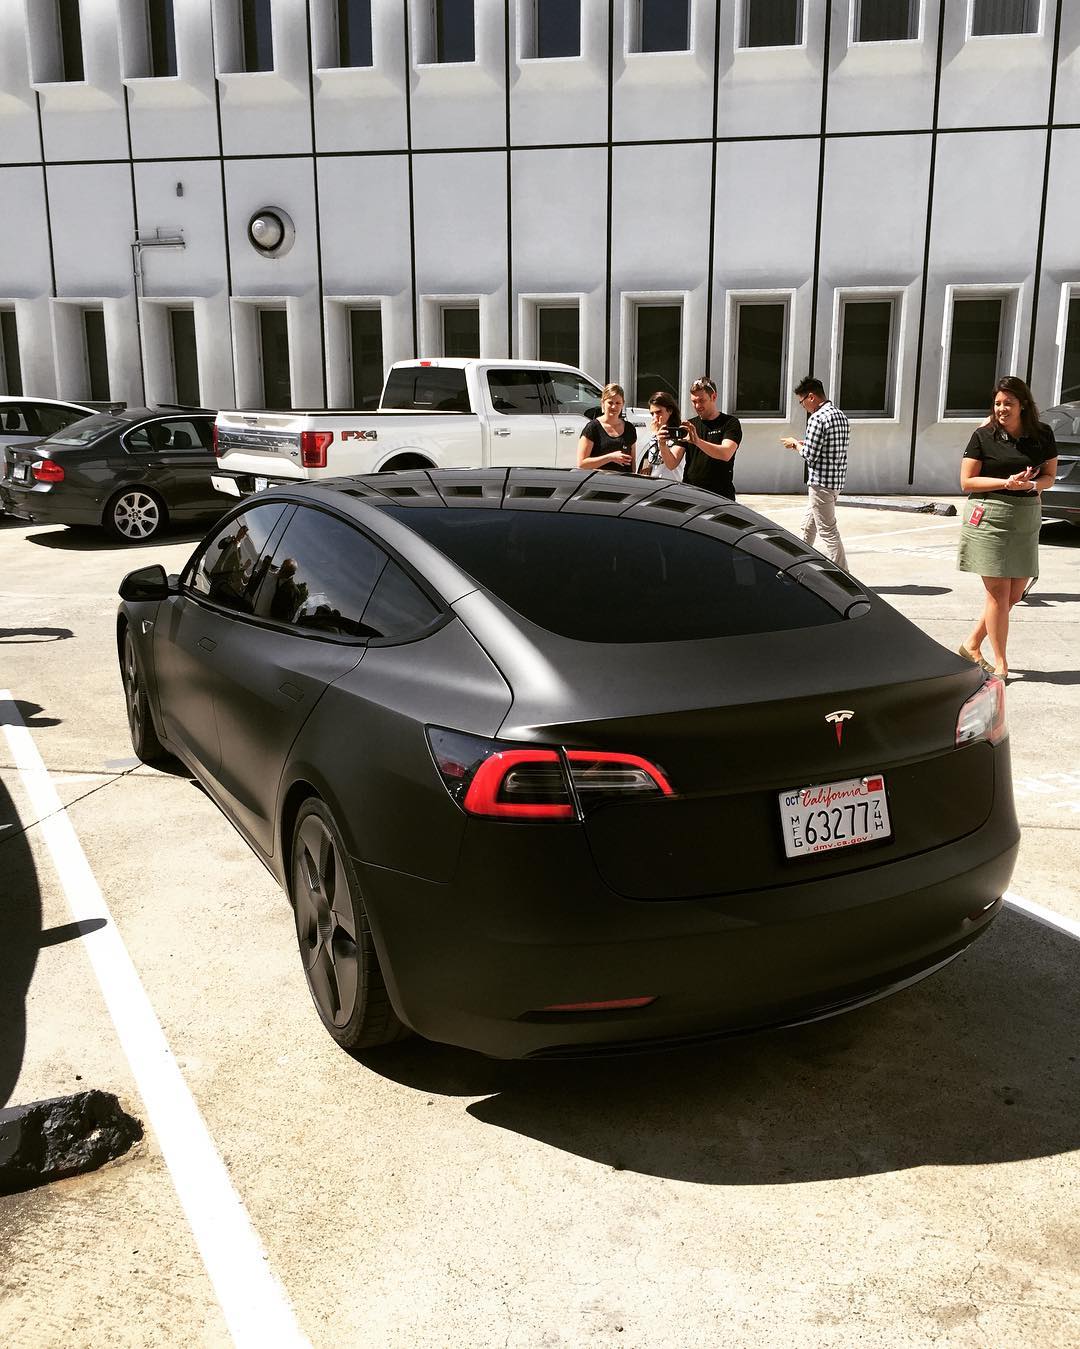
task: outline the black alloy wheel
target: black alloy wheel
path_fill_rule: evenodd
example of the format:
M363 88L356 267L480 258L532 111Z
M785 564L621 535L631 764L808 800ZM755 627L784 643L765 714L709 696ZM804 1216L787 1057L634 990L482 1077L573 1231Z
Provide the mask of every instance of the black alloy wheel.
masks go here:
M358 1050L388 1044L408 1034L391 1007L372 937L357 878L333 817L321 799L309 798L300 809L293 831L289 892L294 911L297 939L309 990L322 1021L336 1042L345 1049Z
M144 688L133 639L129 627L124 632L122 663L122 680L131 741L135 753L139 759L146 763L156 763L171 757L161 744L154 726L147 696Z
M104 519L105 527L112 536L122 542L131 544L144 542L157 536L165 526L167 519L167 510L163 501L154 493L142 487L125 488L113 497L106 508Z

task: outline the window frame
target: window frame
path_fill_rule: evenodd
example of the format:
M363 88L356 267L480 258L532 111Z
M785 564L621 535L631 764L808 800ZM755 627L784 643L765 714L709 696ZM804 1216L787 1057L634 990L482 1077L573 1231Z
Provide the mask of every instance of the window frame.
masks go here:
M369 34L371 53L371 60L365 64L341 64L341 10L342 0L327 0L326 10L327 14L328 42L329 54L333 59L325 66L316 65L316 69L351 71L366 71L375 69L377 61L376 27L373 0L369 0Z
M555 56L543 56L538 53L539 29L538 0L516 0L517 59L519 63L580 61L584 59L584 39L581 0L578 0L578 51L575 55Z
M519 350L521 358L539 361L548 361L540 355L539 311L543 308L576 308L578 313L578 325L579 369L582 354L587 348L588 307L586 303L587 296L580 292L529 292L518 294L518 318Z
M425 4L421 7L426 25L425 40L423 47L424 59L416 63L419 65L440 68L458 68L474 66L478 63L477 18L476 0L472 0L473 8L473 57L465 61L454 61L439 59L439 6L442 0L426 0Z
M1062 284L1058 321L1055 336L1057 350L1055 366L1055 398L1054 407L1063 401L1064 389L1066 349L1070 307L1073 302L1080 304L1080 280L1073 282L1067 282ZM1077 354L1080 358L1080 349Z
M908 292L906 287L837 287L834 293L829 389L835 396L838 404L852 422L863 422L875 426L900 424L903 366L902 359L906 330ZM888 301L893 305L890 322L889 367L886 380L891 409L879 414L850 412L843 406L840 396L842 374L844 310L848 302L877 302Z
M695 49L696 31L696 7L695 0L687 0L687 43L686 47L652 49L642 47L643 9L643 0L625 0L624 27L625 36L623 53L627 56L662 57L692 55Z
M683 290L665 291L634 291L622 292L620 301L622 338L619 367L620 371L619 381L627 392L626 407L641 407L635 400L638 376L637 364L638 346L638 313L641 308L678 307L680 311L678 378L674 397L680 409L685 403L681 391L689 386L688 363L688 333L687 328L690 292Z
M985 419L985 412L971 413L950 412L947 408L948 389L954 309L956 300L999 298L1003 300L1001 327L998 344L998 372L1003 374L1015 369L1019 350L1019 314L1023 287L1021 283L964 283L946 285L942 333L942 353L938 405L938 422L967 424ZM991 391L989 387L986 392L988 399Z
M479 308L479 358L483 359L491 328L490 297L482 293L424 294L420 299L421 319L421 354L448 359L473 359L448 357L443 348L443 311L448 308Z
M967 10L964 34L966 41L977 41L1005 39L1009 40L1038 38L1043 36L1046 12L1046 5L1045 0L1036 0L1038 7L1038 13L1035 27L1031 32L974 34L973 29L975 14L975 0L967 0Z
M872 4L874 0L850 0L848 32L848 47L875 48L922 42L925 32L926 0L913 0L916 7L916 22L914 35L907 38L880 39L864 40L856 37L857 20L861 18L861 9L868 4Z
M793 369L797 291L792 288L745 289L728 291L723 344L726 356L721 387L723 408L742 421L749 421L757 425L788 425L792 419L792 382L791 373ZM745 304L778 304L785 306L785 332L782 344L783 360L780 382L782 393L781 411L777 414L741 412L736 409L738 345L738 310Z
M808 29L807 0L797 0L799 7L799 30L800 40L796 43L776 44L764 46L750 45L744 41L748 26L748 9L753 0L738 0L736 14L735 39L734 48L736 53L749 52L774 52L806 50L808 43L807 31Z

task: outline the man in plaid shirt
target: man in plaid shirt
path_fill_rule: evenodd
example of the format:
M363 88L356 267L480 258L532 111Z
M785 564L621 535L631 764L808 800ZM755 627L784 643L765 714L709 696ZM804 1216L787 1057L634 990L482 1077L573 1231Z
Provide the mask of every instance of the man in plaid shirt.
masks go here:
M808 376L797 385L794 392L808 416L805 438L801 441L790 437L781 438L785 446L799 452L808 467L808 509L803 521L802 536L811 546L820 532L823 549L836 565L846 570L848 564L836 520L836 501L845 481L850 428L848 417L828 399L821 381Z

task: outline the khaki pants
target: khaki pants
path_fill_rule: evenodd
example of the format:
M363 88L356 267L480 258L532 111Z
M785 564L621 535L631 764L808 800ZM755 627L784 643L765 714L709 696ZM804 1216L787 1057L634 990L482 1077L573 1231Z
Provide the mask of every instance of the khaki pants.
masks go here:
M847 571L846 555L836 522L836 503L839 493L835 490L808 483L808 507L802 526L802 536L805 542L813 546L820 532L822 550L839 567Z

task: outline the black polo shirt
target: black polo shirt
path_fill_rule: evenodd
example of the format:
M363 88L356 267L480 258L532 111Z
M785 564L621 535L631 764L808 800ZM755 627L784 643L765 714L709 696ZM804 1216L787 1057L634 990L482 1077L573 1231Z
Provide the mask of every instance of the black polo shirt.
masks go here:
M733 482L733 468L735 456L726 461L713 458L692 444L688 444L684 464L684 482L710 490L731 500L736 500ZM708 420L698 417L690 418L690 424L695 427L700 438L716 445L727 439L735 441L736 445L741 444L742 434L741 424L737 418L720 411L715 419Z
M1016 439L1009 436L998 426L984 425L974 431L964 452L964 457L981 461L980 476L1004 480L1016 473L1034 467L1040 467L1057 454L1054 433L1046 423L1039 423L1037 436L1022 436ZM992 493L980 492L971 493L973 497L992 495L1030 495L1030 490L1000 489Z

